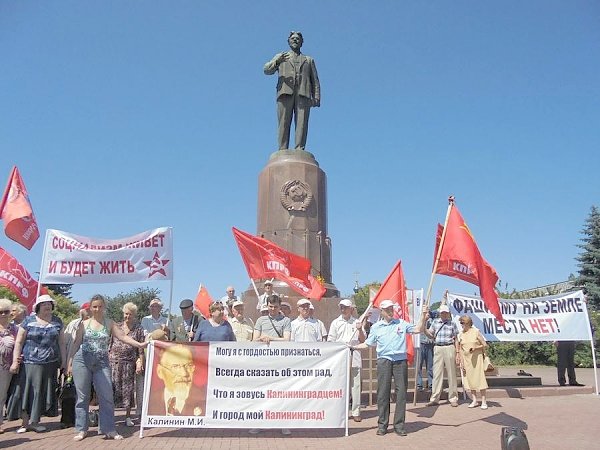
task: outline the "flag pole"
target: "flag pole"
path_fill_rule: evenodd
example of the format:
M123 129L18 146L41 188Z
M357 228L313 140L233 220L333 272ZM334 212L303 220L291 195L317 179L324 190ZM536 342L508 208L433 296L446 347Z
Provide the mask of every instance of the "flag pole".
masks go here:
M441 238L433 268L425 300L423 305L429 306L430 302L431 293L434 279L437 269L446 235L447 226L452 208L454 205L455 196L449 196L448 201L449 203L445 220Z
M3 194L1 203L0 204L0 217L2 214L7 201L11 183L17 169L17 167L13 165L13 168L9 177L8 180L5 190Z
M257 298L257 310L259 310L259 307L258 307L260 299L259 293L253 278L250 278L250 280Z

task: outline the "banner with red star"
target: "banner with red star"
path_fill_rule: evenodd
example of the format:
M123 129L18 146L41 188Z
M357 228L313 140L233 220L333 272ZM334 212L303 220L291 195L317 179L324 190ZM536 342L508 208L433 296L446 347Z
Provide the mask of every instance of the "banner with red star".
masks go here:
M62 231L49 229L46 234L44 253L40 282L58 284L135 282L173 280L173 256L172 227L163 227L141 233L130 237L112 240L80 236Z

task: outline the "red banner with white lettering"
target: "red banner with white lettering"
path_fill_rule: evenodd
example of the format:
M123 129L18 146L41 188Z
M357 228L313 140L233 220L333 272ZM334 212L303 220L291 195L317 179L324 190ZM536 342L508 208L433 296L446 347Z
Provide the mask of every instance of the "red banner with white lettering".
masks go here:
M37 224L31 205L26 188L16 165L12 171L5 191L2 198L2 202L0 206L0 216L4 223L5 234L11 239L22 245L29 250L31 249L39 237L39 232Z
M9 253L0 247L0 285L4 286L14 293L27 308L30 312L35 300L38 286L38 282L32 278L28 271ZM42 287L41 294L47 293L46 287Z
M275 278L285 282L295 291L308 298L320 300L327 290L310 274L311 264L308 259L287 251L264 238L257 237L233 227L233 233L250 278L257 279Z
M162 227L125 238L113 240L91 238L51 229L47 230L40 282L56 284L136 282L172 280L173 274L172 229L168 227Z
M502 325L504 321L498 302L498 296L495 290L495 286L498 280L498 276L495 270L482 256L471 232L456 206L452 206L449 216L444 240L436 272L437 273L460 279L479 286L481 295L486 305ZM439 224L438 227L435 255L437 255L443 229Z

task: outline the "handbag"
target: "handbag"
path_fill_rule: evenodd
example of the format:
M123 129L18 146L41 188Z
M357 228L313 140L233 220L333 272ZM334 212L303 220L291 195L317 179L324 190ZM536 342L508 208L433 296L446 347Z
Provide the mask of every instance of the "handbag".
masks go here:
M489 372L493 372L495 369L494 365L492 364L490 359L488 355L484 353L483 364L484 372L489 373Z
M73 399L77 398L76 389L71 376L66 377L61 387L59 388L60 390L58 397L61 400Z

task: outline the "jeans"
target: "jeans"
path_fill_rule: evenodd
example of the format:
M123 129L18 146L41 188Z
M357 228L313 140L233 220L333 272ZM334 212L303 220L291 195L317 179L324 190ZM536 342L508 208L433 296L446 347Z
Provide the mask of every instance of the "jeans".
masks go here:
M88 412L91 393L91 388L92 382L96 392L99 404L99 421L98 430L99 434L108 434L116 432L114 416L114 411L113 390L111 376L111 371L107 355L99 355L89 352L83 352L81 348L74 357L73 362L73 378L75 383L77 394L77 402L75 408L75 429L79 432L86 432L89 426L88 419Z
M420 350L420 358L417 367L417 387L421 388L423 387L422 376L422 368L424 362L427 373L428 383L427 385L430 390L432 386L433 374L433 344L427 344L421 343Z
M390 406L391 383L392 375L394 379L396 397L396 405L393 425L395 431L404 431L406 403L406 394L408 383L408 368L406 360L394 361L382 358L377 358L377 379L378 383L377 392L378 426L379 430L387 430L389 422Z

